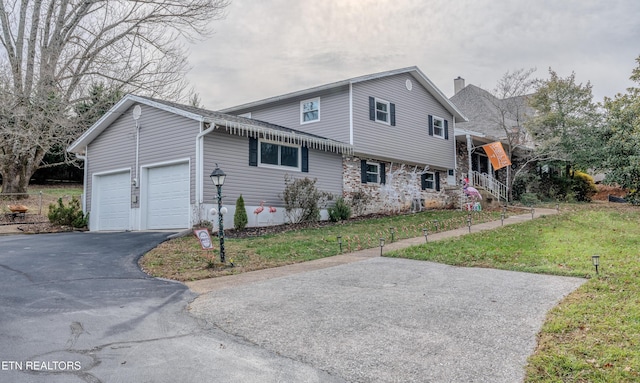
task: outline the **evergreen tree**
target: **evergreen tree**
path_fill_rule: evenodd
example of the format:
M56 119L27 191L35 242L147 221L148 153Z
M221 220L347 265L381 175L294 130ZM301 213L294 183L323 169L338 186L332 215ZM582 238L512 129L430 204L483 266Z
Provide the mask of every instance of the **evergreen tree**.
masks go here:
M244 230L248 223L248 217L246 211L243 197L240 195L237 200L235 209L234 218L234 226L236 230Z

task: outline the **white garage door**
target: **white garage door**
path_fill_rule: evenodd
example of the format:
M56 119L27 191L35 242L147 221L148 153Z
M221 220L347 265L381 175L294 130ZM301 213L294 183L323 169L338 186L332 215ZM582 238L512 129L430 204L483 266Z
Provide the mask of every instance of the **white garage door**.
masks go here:
M189 166L187 162L179 164L157 167L147 169L146 196L145 206L146 228L151 229L166 229L189 228L190 191L189 174Z
M93 187L93 199L91 216L95 217L93 221L98 227L92 227L92 230L130 230L131 191L130 174L129 172L118 173L98 176L95 177Z

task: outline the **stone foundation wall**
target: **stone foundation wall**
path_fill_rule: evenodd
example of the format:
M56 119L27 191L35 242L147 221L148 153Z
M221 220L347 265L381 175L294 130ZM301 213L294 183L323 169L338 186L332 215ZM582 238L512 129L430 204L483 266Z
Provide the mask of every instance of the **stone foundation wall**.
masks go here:
M407 211L438 208L453 207L456 197L447 183L447 171L439 171L441 191L421 190L421 173L425 171L424 167L417 167L413 165L385 162L370 158L352 157L343 157L343 198L353 206L353 216L377 213L395 213ZM361 159L385 164L386 184L361 183Z

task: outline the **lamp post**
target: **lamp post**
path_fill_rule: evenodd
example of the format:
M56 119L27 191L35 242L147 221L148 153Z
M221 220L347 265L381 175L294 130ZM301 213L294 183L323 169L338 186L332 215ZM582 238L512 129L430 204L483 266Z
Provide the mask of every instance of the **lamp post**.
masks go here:
M223 221L222 196L222 187L225 181L226 175L218 166L217 163L215 170L211 173L210 177L213 183L217 187L218 216L219 231L218 234L220 246L220 260L224 265L225 259L224 236Z
M438 232L438 227L439 221L437 220L432 221L434 222L435 226L435 232Z
M428 229L426 228L422 228L423 234L425 238L425 243L428 242Z
M598 270L599 262L599 255L593 255L592 258L592 262L595 267L596 273L597 274L599 274Z
M394 227L390 227L389 230L390 230L391 238L391 242L394 242L394 237L395 229Z
M380 250L380 256L384 255L383 254L383 248L385 243L385 239L383 238L379 238Z
M342 236L337 236L337 241L339 245L339 248L341 254L342 252Z

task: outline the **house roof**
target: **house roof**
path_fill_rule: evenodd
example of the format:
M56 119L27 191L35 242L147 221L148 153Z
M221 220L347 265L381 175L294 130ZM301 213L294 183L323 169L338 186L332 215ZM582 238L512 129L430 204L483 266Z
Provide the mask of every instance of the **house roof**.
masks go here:
M469 84L449 99L470 119L468 121L457 124L456 129L456 133L467 134L492 140L498 140L502 141L507 139L507 135L501 124L500 117L499 107L509 111L509 103L518 104L527 110L525 96L514 97L505 99L499 99L487 91L474 85ZM518 121L511 116L505 116L505 123L507 127L521 127L523 121Z
M431 94L444 106L446 110L454 116L456 122L463 122L468 120L458 107L447 98L419 68L414 66L410 67L361 76L293 92L269 98L223 109L222 112L229 113L245 109L253 109L259 106L290 99L304 96L310 94L332 89L344 86L400 74L406 73L412 76Z
M87 145L99 136L102 132L131 107L136 104L142 104L162 110L213 126L217 129L225 129L231 134L245 136L262 136L291 143L304 144L311 148L341 153L352 153L353 149L351 145L340 142L316 135L257 120L166 101L129 94L124 97L67 148L67 151L82 155Z

